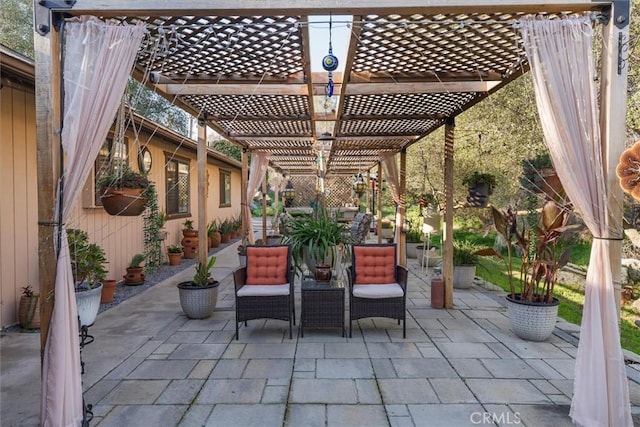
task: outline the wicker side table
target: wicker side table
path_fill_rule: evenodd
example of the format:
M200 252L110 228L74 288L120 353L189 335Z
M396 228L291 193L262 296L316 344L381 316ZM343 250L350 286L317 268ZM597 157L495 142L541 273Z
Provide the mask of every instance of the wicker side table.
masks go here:
M319 282L311 279L309 280L303 280L301 290L301 316L300 327L301 337L304 337L304 327L337 327L341 328L342 336L345 337L345 314L344 310L345 302L345 289L343 285L339 285L337 281L333 280L330 282Z

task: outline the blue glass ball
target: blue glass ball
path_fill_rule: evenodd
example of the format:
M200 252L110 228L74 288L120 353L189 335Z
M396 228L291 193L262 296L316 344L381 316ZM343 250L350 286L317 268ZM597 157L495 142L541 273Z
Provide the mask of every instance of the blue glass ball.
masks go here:
M337 69L338 65L338 58L332 54L329 54L323 57L322 64L324 70L329 71L333 71Z

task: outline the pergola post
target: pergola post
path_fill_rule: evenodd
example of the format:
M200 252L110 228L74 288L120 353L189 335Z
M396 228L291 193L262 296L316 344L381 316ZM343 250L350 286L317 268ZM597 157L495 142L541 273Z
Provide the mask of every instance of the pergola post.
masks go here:
M613 1L611 17L603 28L603 44L601 72L600 124L603 165L603 173L606 181L608 210L609 214L608 222L609 234L610 265L611 267L617 313L620 318L622 241L623 235L623 193L618 181L616 170L620 157L626 146L626 103L619 101L626 98L627 86L628 62L618 56L625 55L626 49L619 44L629 44L629 20L631 1Z
M399 200L398 211L399 215L396 219L396 226L401 231L397 234L398 238L398 264L406 267L407 263L406 258L406 234L403 229L406 216L406 148L403 148L400 152L400 165Z
M267 245L267 216L266 212L267 208L267 198L266 200L267 192L267 187L268 171L267 171L262 182L262 186L261 190L262 194L262 238L263 244Z
M454 143L454 134L455 120L453 116L446 119L445 127L444 172L445 194L445 203L444 224L443 239L442 243L443 251L443 276L445 287L445 294L444 296L445 308L453 308L453 214L453 194Z
M40 331L41 349L40 347L41 361L44 354L54 303L54 294L57 265L55 250L54 223L59 220L54 217L56 201L56 186L60 176L61 166L59 129L61 120L61 67L60 34L56 29L43 36L34 31L35 72L36 74L35 83L36 125L38 201L38 241L39 281L41 322Z
M208 251L207 216L207 188L206 181L207 151L206 124L205 120L198 120L198 134L197 157L198 175L197 173L198 183L198 233L199 237L198 250L198 261L203 265L207 265Z
M383 182L382 175L382 165L380 160L378 160L377 165L377 183L378 187L377 196L377 204L376 213L377 219L376 223L377 241L378 244L382 243L382 238L381 234L382 226L381 228L382 210L382 180Z
M241 235L244 242L247 237L248 230L247 217L248 217L247 212L249 208L246 201L247 199L248 173L248 160L247 149L243 148L241 152L241 203L242 231Z

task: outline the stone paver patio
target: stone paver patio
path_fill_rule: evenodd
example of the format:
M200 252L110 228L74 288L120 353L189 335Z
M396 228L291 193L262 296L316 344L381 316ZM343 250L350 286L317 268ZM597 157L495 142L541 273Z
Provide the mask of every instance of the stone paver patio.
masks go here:
M234 340L233 284L230 274L238 264L234 245L218 253L213 275L221 282L218 306L211 319L189 320L182 313L175 284L193 274L187 270L101 314L90 331L96 340L82 351L87 370L83 376L86 402L93 405L94 426L339 426L475 426L480 425L571 426L569 415L576 349L576 326L558 322L557 334L545 343L524 342L511 333L500 293L476 286L455 292L455 310L431 309L429 278L411 258L409 264L407 338L403 340L401 326L389 319L365 319L354 324L353 338L341 337L339 329L305 329L305 337L300 339L297 325L290 341L286 321L257 320L240 329L240 340ZM2 426L38 425L39 412L39 337L35 334L6 334L2 340ZM636 418L640 412L640 372L629 366L631 400ZM30 362L14 360L18 349L33 351ZM296 313L299 318L299 282Z

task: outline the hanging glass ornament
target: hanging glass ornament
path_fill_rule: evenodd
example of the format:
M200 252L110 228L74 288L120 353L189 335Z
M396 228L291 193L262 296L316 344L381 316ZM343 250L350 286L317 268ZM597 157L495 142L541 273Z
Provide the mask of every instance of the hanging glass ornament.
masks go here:
M326 86L325 92L327 97L332 97L334 91L333 72L337 69L338 65L338 58L333 54L332 49L332 21L330 15L329 34L329 45L328 54L324 57L322 61L322 65L324 70L328 71L328 82Z

